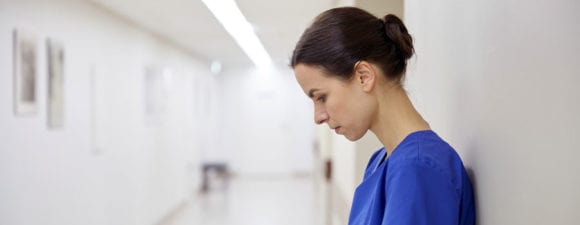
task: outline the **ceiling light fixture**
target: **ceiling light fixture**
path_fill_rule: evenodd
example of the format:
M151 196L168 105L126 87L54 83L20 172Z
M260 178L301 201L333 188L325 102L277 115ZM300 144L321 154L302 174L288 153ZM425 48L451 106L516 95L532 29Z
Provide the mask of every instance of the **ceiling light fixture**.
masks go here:
M235 1L233 0L202 0L202 1L218 20L226 30L235 40L242 49L257 67L269 67L271 64L271 59L253 29L251 25L240 11Z

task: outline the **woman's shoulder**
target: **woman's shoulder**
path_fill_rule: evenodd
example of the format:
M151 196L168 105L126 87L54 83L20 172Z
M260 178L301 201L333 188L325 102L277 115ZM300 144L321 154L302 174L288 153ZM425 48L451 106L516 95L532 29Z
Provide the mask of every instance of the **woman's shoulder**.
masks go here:
M396 161L399 162L411 160L424 161L431 161L435 163L444 163L450 160L461 160L454 148L436 134L435 131L427 130L425 131L421 131L410 134L392 155L392 162Z
M462 161L455 149L441 138L433 131L427 131L429 132L424 132L420 135L416 135L412 140L408 140L400 150L397 154L393 153L389 167L393 169L393 172L398 171L397 168L405 168L405 170L420 171L426 171L426 169L440 174L447 178L458 189L464 176L465 170Z

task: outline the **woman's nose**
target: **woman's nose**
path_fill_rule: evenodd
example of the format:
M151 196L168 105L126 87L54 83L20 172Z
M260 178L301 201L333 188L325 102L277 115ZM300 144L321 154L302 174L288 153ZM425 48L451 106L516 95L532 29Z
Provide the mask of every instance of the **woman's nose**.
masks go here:
M315 109L315 123L317 124L321 124L327 121L328 119L328 115L325 110Z

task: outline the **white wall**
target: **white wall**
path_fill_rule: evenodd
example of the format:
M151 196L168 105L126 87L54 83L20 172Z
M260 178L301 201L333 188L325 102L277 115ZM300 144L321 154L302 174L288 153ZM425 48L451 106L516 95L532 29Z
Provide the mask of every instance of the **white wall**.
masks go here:
M16 1L0 0L0 141L0 224L22 225L43 224L82 224L135 225L154 224L188 196L198 183L198 142L193 136L205 127L202 114L195 111L201 107L194 105L194 85L208 77L205 64L173 46L158 40L149 33L91 3L71 0L32 1L20 0ZM37 85L38 113L28 116L17 116L13 114L12 31L13 27L29 31L38 36L38 81ZM47 86L45 39L50 37L61 41L65 47L64 128L53 130L47 128L46 98ZM148 65L168 70L167 81L164 85L165 111L152 121L145 116L144 71Z
M355 0L355 6L361 8L369 12L379 18L383 18L386 14L394 14L403 19L404 5L404 0Z
M234 172L244 175L280 175L296 173L310 173L312 169L314 133L312 110L312 104L302 91L295 79L292 70L284 65L266 70L260 70L253 68L231 68L218 75L220 86L218 105L219 116L218 122L220 140L217 149L232 166Z
M469 169L475 185L477 201L478 225L511 224L578 224L580 203L580 165L576 161L580 156L580 117L580 65L578 61L580 54L580 13L580 2L571 0L549 1L425 1L407 0L405 6L405 20L415 40L417 56L411 65L408 75L408 90L419 109L437 132L455 146Z

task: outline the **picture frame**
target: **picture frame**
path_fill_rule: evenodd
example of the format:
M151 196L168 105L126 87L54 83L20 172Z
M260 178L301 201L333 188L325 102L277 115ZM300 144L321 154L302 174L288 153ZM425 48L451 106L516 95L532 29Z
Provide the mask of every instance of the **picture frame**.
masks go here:
M145 124L153 126L159 125L162 121L162 117L166 110L166 106L167 90L165 86L166 82L166 77L163 72L164 71L161 67L149 65L145 67L144 72L144 108Z
M37 47L37 40L35 35L18 29L13 29L13 57L14 95L14 111L16 115L35 114L37 110L38 103L37 98L37 54L38 56Z
M48 87L47 90L47 116L48 118L47 123L49 128L59 128L64 127L64 72L65 52L62 43L52 39L47 39L46 43L48 75L47 80Z

